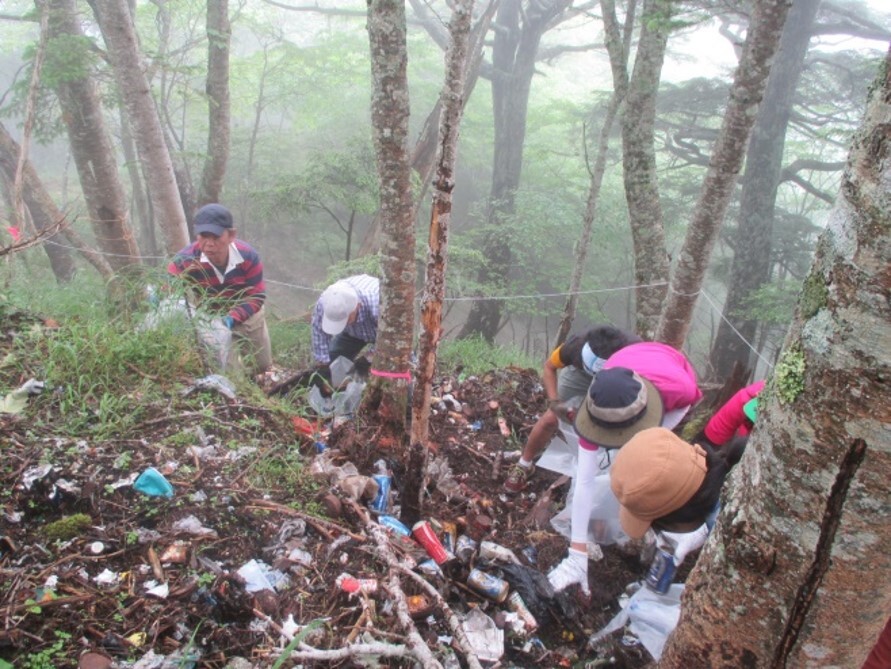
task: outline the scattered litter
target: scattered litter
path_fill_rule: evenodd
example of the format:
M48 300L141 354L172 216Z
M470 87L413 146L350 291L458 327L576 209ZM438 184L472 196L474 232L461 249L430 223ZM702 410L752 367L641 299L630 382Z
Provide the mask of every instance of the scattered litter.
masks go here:
M138 543L142 544L151 543L159 540L162 536L160 532L150 529L142 527L138 527L136 531Z
M665 595L660 595L647 588L640 587L628 598L627 603L606 626L592 636L589 641L589 646L628 624L627 632L622 638L623 645L629 645L630 639L635 638L642 644L654 659L658 662L668 636L674 629L677 624L680 612L680 599L685 587L684 584L672 584Z
M108 586L116 584L119 580L119 575L116 573L106 568L92 580L98 585L103 586Z
M28 468L23 474L23 478L22 483L25 490L30 490L36 482L40 481L48 477L53 470L51 463Z
M240 567L237 572L246 582L245 588L247 592L257 592L263 590L274 590L288 586L289 580L285 574L279 570L272 569L263 562L252 559Z
M187 542L177 541L166 548L160 556L159 559L161 563L180 564L185 563L188 558L188 554L190 546Z
M94 555L99 555L103 553L105 549L104 543L100 541L95 541L90 544L89 549L90 553Z
M149 467L134 481L133 485L135 489L144 494L150 496L161 496L171 498L175 495L173 487L161 473L153 467Z
M183 390L181 394L187 396L199 390L208 390L216 392L231 400L236 399L236 390L234 384L226 377L219 374L212 374L196 380L194 384Z
M342 573L337 578L335 582L338 588L351 595L360 593L365 594L373 594L377 592L379 585L377 579L369 578L356 578L347 573Z
M473 608L468 613L466 617L462 622L470 647L480 660L488 662L497 662L504 653L504 634L503 630L498 629L493 620L478 608Z
M169 594L169 587L167 583L158 584L155 580L150 580L143 583L146 590L146 594L162 599L166 599Z
M7 394L0 403L0 413L13 414L21 413L27 405L28 397L39 394L44 390L45 386L44 382L31 378L18 388Z
M227 452L226 459L232 461L238 461L247 456L256 452L258 448L251 446L243 446Z
M217 537L217 532L202 525L201 521L197 519L193 514L173 523L172 530L179 532L185 532L195 536Z

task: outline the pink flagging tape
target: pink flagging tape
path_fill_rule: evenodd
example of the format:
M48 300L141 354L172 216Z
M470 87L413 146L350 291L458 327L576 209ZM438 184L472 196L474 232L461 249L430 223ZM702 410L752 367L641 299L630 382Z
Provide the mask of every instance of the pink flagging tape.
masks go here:
M392 372L384 371L372 368L370 372L372 375L384 378L393 379L398 379L411 380L411 373L407 371L405 372Z

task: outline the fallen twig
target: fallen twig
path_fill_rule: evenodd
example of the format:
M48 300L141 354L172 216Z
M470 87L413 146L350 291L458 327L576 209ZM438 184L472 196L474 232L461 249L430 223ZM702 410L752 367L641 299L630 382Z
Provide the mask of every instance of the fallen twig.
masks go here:
M323 528L347 535L353 539L360 542L364 542L368 539L365 535L357 534L336 523L313 516L278 503L267 500L256 499L251 501L247 508L254 507L277 511L284 514L302 518L317 530ZM326 532L320 530L320 534L326 535ZM326 538L331 539L330 534Z

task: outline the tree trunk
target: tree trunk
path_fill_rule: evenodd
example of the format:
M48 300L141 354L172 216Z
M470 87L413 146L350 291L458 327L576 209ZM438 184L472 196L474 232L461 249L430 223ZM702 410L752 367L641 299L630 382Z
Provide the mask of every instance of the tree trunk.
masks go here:
M206 203L220 202L229 154L230 141L229 55L230 51L231 29L228 14L228 0L208 0L207 5L208 69L206 81L206 90L209 108L208 147L197 203L199 207Z
M654 145L654 131L656 100L667 43L672 13L671 0L645 0L641 20L641 32L632 75L629 81L622 126L624 184L634 251L634 273L636 286L636 331L644 338L651 339L664 302L667 282L669 278L669 262L665 242L662 207L659 196Z
M483 253L487 261L478 273L478 282L497 295L507 287L512 261L512 254L508 238L503 232L504 222L514 216L516 191L520 184L530 88L535 71L535 59L542 36L554 20L571 4L571 0L554 0L549 4L530 4L524 7L521 0L502 0L497 14L495 35L492 50L493 69L492 86L494 127L494 147L492 185L487 210L487 224L492 231L483 242ZM480 300L473 303L459 337L478 335L491 342L500 329L503 304L497 300Z
M771 245L777 189L781 175L785 137L795 92L803 67L812 28L821 0L798 0L791 7L780 41L779 51L769 76L763 102L760 107L748 146L740 204L738 229L733 246L733 258L723 314L710 354L711 373L716 380L724 379L738 364L750 368L753 353L746 342L754 343L757 327L757 319L742 315L748 301L769 278L771 263Z
M438 344L442 334L442 314L448 253L448 241L459 130L466 98L465 75L467 70L468 42L473 4L472 0L461 0L455 5L449 29L452 41L447 57L446 77L440 99L443 110L439 133L438 167L435 181L430 224L425 291L421 306L421 330L419 338L419 361L412 410L411 443L426 450L429 432L430 399L432 395L432 380L435 372ZM413 475L420 479L424 472L418 472Z
M189 242L185 215L174 174L173 165L148 82L142 69L135 31L125 0L88 0L95 15L107 47L117 86L133 126L141 160L145 163L152 208L164 235L167 253L176 253Z
M111 267L116 271L139 266L141 258L131 225L127 197L119 175L115 151L105 123L103 110L96 85L85 70L75 69L75 74L57 78L55 87L62 109L62 113L92 228L99 248L106 256ZM70 38L83 38L74 0L50 0L48 29L53 59L57 62L63 58L70 72L71 49ZM58 67L60 72L66 71L61 63Z
M145 263L152 265L158 265L156 257L160 254L147 196L145 191L144 182L128 118L124 107L120 105L119 110L121 146L130 183L131 193L131 220L136 220L140 239L140 246L143 251Z
M719 228L723 221L732 192L745 155L745 149L765 87L771 64L778 47L791 0L761 0L754 4L741 59L736 71L721 129L712 154L699 199L694 209L679 256L666 303L660 319L656 339L678 348L682 346L690 326L694 308L704 277Z
M408 445L405 421L407 413L414 317L415 241L408 146L409 94L407 77L406 22L404 2L400 0L369 0L367 29L370 42L373 86L372 99L372 122L380 185L380 213L383 226L381 308L372 379L364 406L378 409L382 420L399 442Z
M418 138L411 153L411 165L421 184L420 194L416 201L415 219L417 216L417 208L432 177L439 139L440 121L442 110L442 102L439 98L427 116ZM483 14L473 26L470 34L467 61L465 65L464 105L470 97L478 80L484 51L485 37L488 31L494 11L498 4L497 0L491 0ZM378 253L380 246L380 215L375 215L364 237L358 252L358 257Z
M614 0L601 0L606 43L614 75L614 91L608 104L600 134L594 166L592 170L581 235L576 245L573 271L571 276L567 298L558 328L556 345L562 345L568 336L577 310L578 296L587 260L602 180L605 174L610 133L627 91L627 58L629 42L622 37L616 17ZM626 28L633 24L636 3L632 0L629 4L626 16ZM630 31L626 30L625 35L630 37Z
M24 204L28 209L35 227L39 230L47 229L65 218L65 214L60 211L44 186L30 161L25 161L22 172L22 192ZM60 245L62 234L69 235L70 229L46 239L42 245L49 259L52 270L58 282L66 282L73 278L76 267L69 251L64 245ZM2 124L0 124L0 166L10 184L14 181L20 148ZM113 270L103 257L93 254L87 258L105 279L110 279Z
M891 255L891 160L891 50L868 100L863 125L855 136L837 201L801 294L779 364L759 404L758 421L743 458L731 478L719 521L687 582L680 622L667 644L659 667L674 668L860 666L886 621L891 605L891 536L887 507L891 464L888 431L891 409L887 380L891 374L891 308L889 304Z

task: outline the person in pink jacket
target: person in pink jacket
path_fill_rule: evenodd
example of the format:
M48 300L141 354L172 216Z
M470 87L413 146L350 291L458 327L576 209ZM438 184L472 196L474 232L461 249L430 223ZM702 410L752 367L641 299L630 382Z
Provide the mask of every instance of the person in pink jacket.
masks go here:
M752 429L757 406L757 402L754 402L766 383L761 380L744 387L733 395L710 419L704 428L703 435L713 446L719 447L725 444L734 436L747 436Z
M548 576L552 586L558 591L577 583L585 594L589 592L587 573L588 554L587 549L590 513L595 504L596 482L603 473L598 462L604 450L619 449L632 437L645 429L660 426L669 429L675 428L688 410L702 399L695 370L684 354L671 346L657 342L643 342L626 346L610 356L592 383L575 419L574 427L579 439L579 451L574 494L571 504L570 553Z

